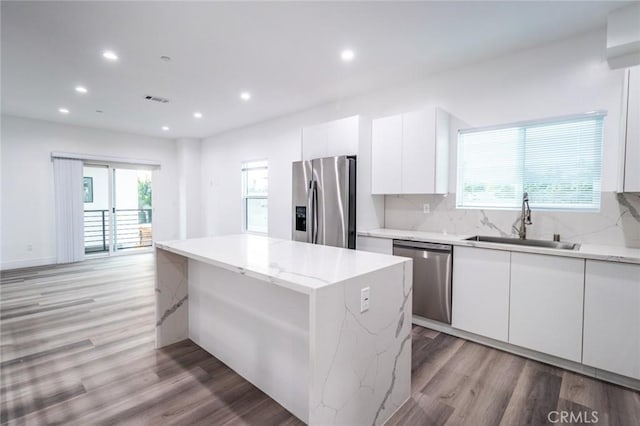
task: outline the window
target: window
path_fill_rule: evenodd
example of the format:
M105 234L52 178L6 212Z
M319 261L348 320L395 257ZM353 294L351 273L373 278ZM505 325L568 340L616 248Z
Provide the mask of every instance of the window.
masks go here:
M266 161L258 161L246 162L242 164L243 219L244 230L248 232L264 233L268 233L268 162Z
M458 140L457 208L468 208L520 209L523 192L528 192L531 207L540 210L572 210L597 211L600 207L601 185L601 159L604 113L591 113L567 118L481 129L460 130Z

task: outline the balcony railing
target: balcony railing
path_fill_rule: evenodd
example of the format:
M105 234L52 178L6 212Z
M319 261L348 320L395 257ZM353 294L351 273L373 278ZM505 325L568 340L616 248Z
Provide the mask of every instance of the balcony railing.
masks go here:
M152 245L152 209L116 209L114 216L114 250L119 250L140 247L147 247ZM84 231L85 253L93 253L109 251L110 237L110 233L109 210L84 210Z

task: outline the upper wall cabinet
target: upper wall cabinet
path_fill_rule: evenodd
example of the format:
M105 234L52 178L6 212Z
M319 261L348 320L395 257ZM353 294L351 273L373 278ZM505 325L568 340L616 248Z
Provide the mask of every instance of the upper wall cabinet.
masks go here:
M623 118L620 169L618 192L640 192L640 65L636 67L626 70L624 95L623 104Z
M436 107L424 110L375 119L372 124L372 194L443 194L448 192L449 136L449 114Z
M328 122L304 128L302 131L302 160L310 160L316 158L320 158L344 155L357 155L358 151L359 133L359 115Z
M398 194L402 193L402 131L403 118L401 114L373 120L372 125L372 150L371 185L373 194Z

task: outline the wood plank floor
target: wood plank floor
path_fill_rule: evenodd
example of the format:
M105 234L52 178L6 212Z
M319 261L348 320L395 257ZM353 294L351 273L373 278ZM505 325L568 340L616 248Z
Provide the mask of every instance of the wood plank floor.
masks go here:
M284 425L302 424L286 410L223 364L190 341L185 341L160 350L154 350L154 265L151 253L90 260L78 264L33 268L2 272L0 289L1 353L0 421L4 424L75 424L187 425L196 424ZM593 424L592 410L596 412L599 425L640 425L640 393L417 326L413 328L412 397L387 424L392 425L534 425L551 424L547 416L551 410L582 415L582 423ZM575 420L561 424L580 424Z

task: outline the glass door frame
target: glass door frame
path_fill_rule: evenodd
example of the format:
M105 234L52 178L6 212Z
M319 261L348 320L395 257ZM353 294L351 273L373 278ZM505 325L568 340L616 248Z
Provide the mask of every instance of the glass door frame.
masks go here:
M107 165L108 169L108 180L109 202L109 228L110 232L109 239L109 246L108 255L112 256L116 254L115 246L116 234L117 233L115 215L115 168L111 164Z

